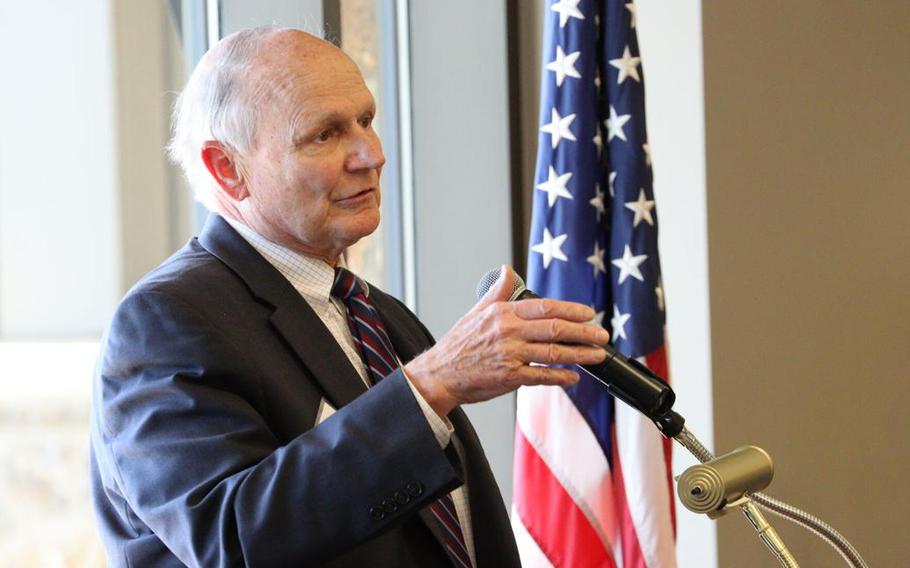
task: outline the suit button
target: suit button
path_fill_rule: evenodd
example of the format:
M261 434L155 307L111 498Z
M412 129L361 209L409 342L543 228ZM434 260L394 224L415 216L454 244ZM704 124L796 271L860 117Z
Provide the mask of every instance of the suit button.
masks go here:
M382 505L383 510L387 513L395 513L398 509L398 504L394 501L390 499L385 499L387 500L383 500Z
M385 511L380 507L371 507L369 511L370 518L375 521L379 521L384 519L386 515Z
M419 482L412 482L407 484L406 488L407 493L412 497L417 497L422 494L424 489L423 485Z
M399 505L404 505L410 502L411 498L408 494L403 491L395 491L392 497Z

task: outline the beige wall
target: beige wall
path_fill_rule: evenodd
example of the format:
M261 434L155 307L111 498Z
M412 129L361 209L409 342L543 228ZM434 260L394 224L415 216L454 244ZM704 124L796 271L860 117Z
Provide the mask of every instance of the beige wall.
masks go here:
M906 566L910 551L905 519L910 503L905 483L910 479L908 358L910 335L910 93L910 2L817 1L789 2L705 2L703 6L709 250L716 448L723 451L748 442L765 447L777 461L776 477L769 492L822 516L848 537L872 566ZM776 566L738 515L719 521L720 566ZM809 535L778 520L773 520L803 566L837 566L837 558Z

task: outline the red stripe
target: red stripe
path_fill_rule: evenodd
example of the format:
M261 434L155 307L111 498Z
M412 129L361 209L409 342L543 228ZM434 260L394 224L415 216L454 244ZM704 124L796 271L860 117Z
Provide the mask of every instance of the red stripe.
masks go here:
M431 510L440 522L448 528L453 538L464 546L464 539L459 522L456 517L448 513L440 499L430 504Z
M453 555L457 556L459 560L469 566L472 564L464 542L462 532L459 525L456 520L453 528L451 520L447 519L445 513L438 510L443 507L438 501L431 503L429 507L438 523L445 529L444 540L445 545Z
M516 427L515 450L514 502L516 510L524 526L554 567L594 567L598 566L616 568L613 559L586 517L527 440L520 428Z
M365 311L369 314L369 320L376 331L380 339L386 346L389 351L395 351L389 339L380 315L372 305L364 294L360 293L353 297L351 305L357 304L362 306Z
M611 435L613 451L612 471L615 506L618 514L619 524L619 537L621 542L624 568L648 568L643 556L627 500L621 463L618 448L614 424L611 428Z
M365 356L372 359L376 359L382 363L389 369L389 372L397 369L397 365L391 355L385 356L383 355L387 353L383 347L377 347L372 339L360 334L359 340L370 349L363 352Z
M674 497L675 489L672 473L672 441L668 438L662 438L663 449L666 468L666 477L667 481L671 520L674 538L675 538L677 529L675 503ZM669 375L668 360L665 347L663 345L645 357L646 363L648 367L659 376L669 381Z
M454 502L450 495L446 494L437 499L436 504L437 502L454 521L460 525L457 514L457 511L455 507Z
M378 327L372 322L360 317L354 317L355 325L358 325L358 329L365 328L369 331L372 337L368 337L363 334L360 334L365 341L369 339L369 345L379 353L387 353L390 359L395 359L392 355L393 350L388 347L383 340L382 336Z

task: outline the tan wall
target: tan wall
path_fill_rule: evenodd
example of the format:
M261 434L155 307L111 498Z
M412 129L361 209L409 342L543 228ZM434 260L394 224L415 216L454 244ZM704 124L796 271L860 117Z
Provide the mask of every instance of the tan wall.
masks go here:
M841 0L786 2L705 2L703 6L711 311L716 447L723 451L748 442L765 447L777 461L776 477L769 492L803 507L829 521L854 543L872 566L908 566L910 543L905 517L910 505L906 484L909 478L910 324L910 3L901 1L861 2ZM719 522L720 566L775 566L742 518L732 516ZM803 566L835 566L840 560L805 532L773 520Z

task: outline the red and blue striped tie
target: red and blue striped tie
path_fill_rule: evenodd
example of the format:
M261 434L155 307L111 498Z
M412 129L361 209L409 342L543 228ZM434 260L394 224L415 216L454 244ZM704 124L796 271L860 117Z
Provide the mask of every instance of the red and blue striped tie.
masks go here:
M400 367L390 341L378 314L366 296L360 280L352 273L344 268L338 267L330 295L342 300L347 308L347 321L354 340L367 367L372 384L375 384ZM444 547L456 566L467 568L472 566L454 504L450 494L445 494L428 506L442 529Z

